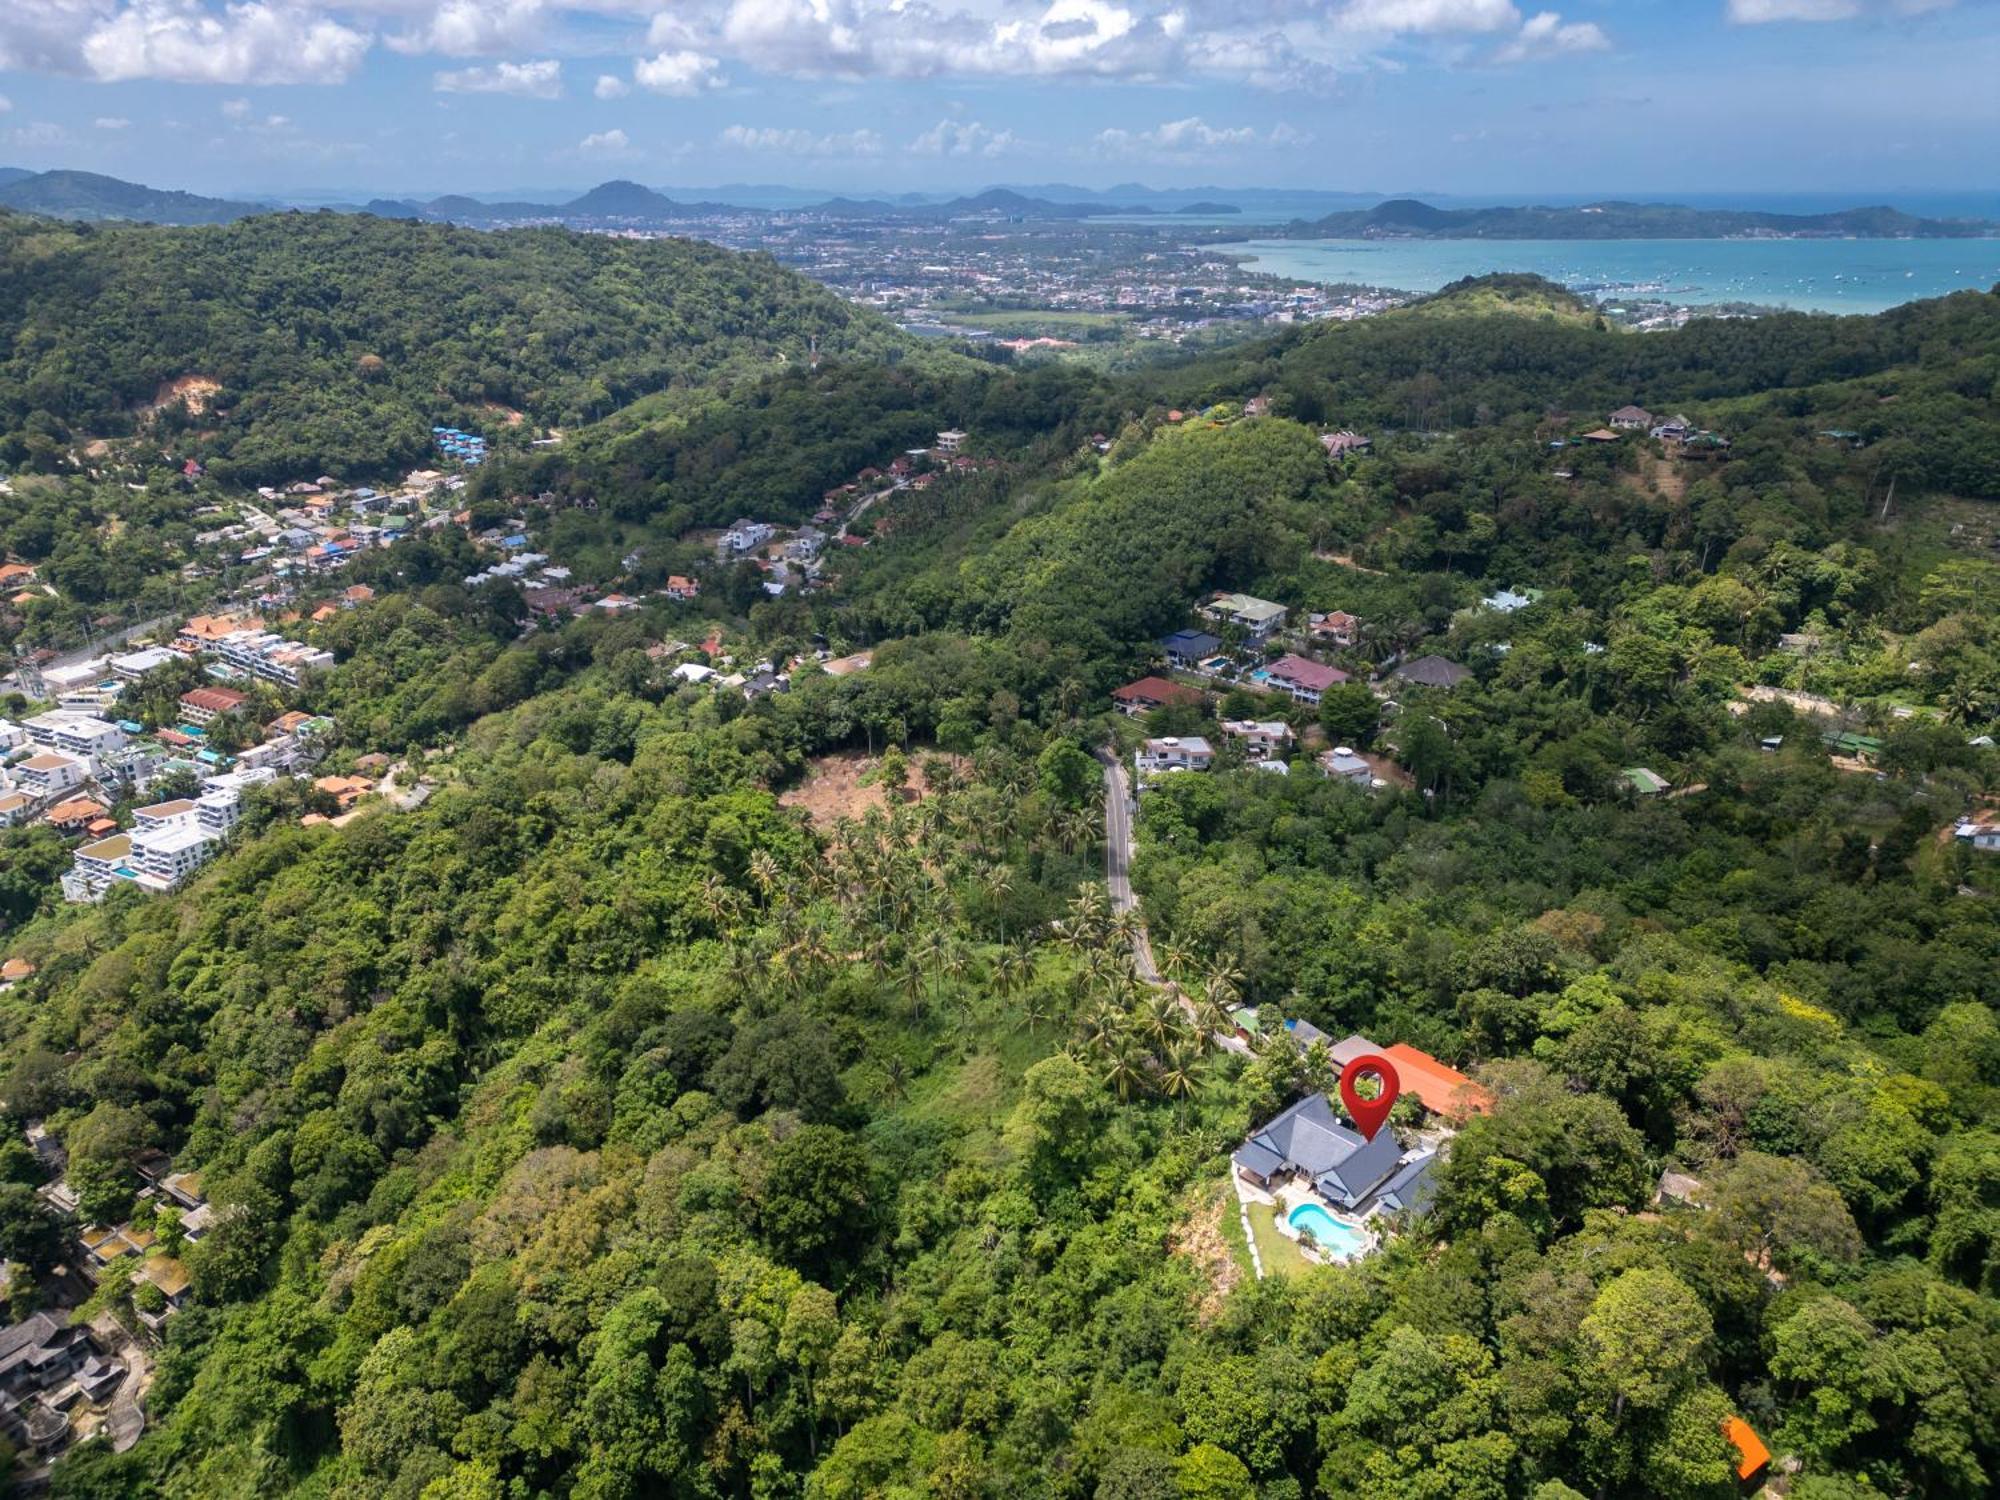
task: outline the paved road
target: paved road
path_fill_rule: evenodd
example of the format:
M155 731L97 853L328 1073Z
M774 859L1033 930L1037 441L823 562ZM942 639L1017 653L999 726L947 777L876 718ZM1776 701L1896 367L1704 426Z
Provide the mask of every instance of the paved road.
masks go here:
M1096 752L1104 771L1106 834L1106 870L1107 886L1114 911L1120 913L1136 910L1137 899L1130 882L1133 806L1127 770L1116 754L1106 749ZM1152 952L1149 933L1141 923L1133 935L1134 962L1141 979L1150 984L1163 985L1175 997L1192 1022L1198 1018L1194 1004L1180 988L1160 975ZM1222 1049L1246 1055L1250 1049L1233 1033L1216 1033L1213 1039Z

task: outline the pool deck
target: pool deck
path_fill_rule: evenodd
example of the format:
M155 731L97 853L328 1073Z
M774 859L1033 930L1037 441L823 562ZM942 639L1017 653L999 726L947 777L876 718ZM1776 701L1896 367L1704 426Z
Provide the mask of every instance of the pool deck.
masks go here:
M1337 1208L1294 1181L1281 1185L1275 1194L1255 1187L1234 1170L1230 1173L1239 1201L1245 1235L1250 1245L1254 1270L1259 1280L1271 1273L1259 1253L1249 1211L1252 1203L1273 1209L1273 1226L1279 1234L1292 1243L1301 1259L1318 1264L1346 1264L1372 1254L1381 1244L1381 1235L1351 1214ZM1294 1208L1306 1203L1316 1205L1337 1223L1350 1228L1365 1238L1349 1256L1332 1256L1305 1245L1289 1217Z

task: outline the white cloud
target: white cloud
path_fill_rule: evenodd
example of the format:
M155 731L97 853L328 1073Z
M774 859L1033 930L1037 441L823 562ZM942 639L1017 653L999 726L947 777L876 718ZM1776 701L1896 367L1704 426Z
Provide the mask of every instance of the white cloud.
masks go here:
M578 145L578 153L587 157L610 158L623 157L632 154L629 137L622 129L615 128L587 135Z
M1227 154L1253 148L1278 148L1305 145L1313 137L1285 123L1263 132L1252 126L1213 126L1199 116L1164 123L1152 129L1136 132L1118 128L1105 129L1096 138L1096 148L1106 155L1154 158L1185 158Z
M220 106L220 111L226 119L239 120L247 119L251 111L250 100L243 98L225 100Z
M473 66L457 70L437 72L433 77L433 90L443 93L476 94L500 94L551 101L562 96L563 86L560 63L553 59L527 62L502 62L488 66Z
M84 33L80 53L83 69L102 82L148 79L201 84L256 82L266 84L340 83L353 74L370 46L370 35L310 9L258 0L211 9L196 0L136 0Z
M1494 61L1501 63L1522 62L1557 56L1608 50L1610 40L1594 22L1565 23L1558 12L1544 11L1527 20L1515 38L1501 47L1494 55Z
M634 65L634 79L641 86L653 92L687 98L723 86L723 80L717 72L718 59L714 56L690 50L669 49L653 57L638 59Z
M596 80L593 90L595 97L601 100L613 100L625 97L630 91L630 84L615 75L602 73Z
M1878 15L1913 17L1953 8L1958 0L1728 0L1726 18L1734 24L1752 25L1781 22L1837 22Z
M873 157L883 154L883 138L873 130L861 129L845 133L818 135L805 129L732 125L720 132L717 143L725 149L806 157Z
M11 99L4 95L0 95L0 114L4 114L11 111L13 107Z
M544 0L443 0L418 26L388 39L388 47L404 53L439 53L452 56L486 55L532 46L540 40L548 8Z
M99 117L94 120L94 127L99 130L112 132L123 131L130 127L131 121L124 117Z
M912 141L909 149L916 155L962 157L978 156L990 159L1005 155L1021 143L1012 131L991 129L980 122L960 122L944 120Z
M1335 19L1352 30L1398 35L1403 34L1426 35L1465 33L1488 33L1511 28L1519 22L1519 13L1510 0L1348 0Z

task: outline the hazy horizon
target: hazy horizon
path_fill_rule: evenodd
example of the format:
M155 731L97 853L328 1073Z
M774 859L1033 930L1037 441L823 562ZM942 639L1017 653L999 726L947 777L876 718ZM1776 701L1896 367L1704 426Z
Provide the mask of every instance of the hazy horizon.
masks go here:
M872 192L947 191L978 182L1236 182L1241 190L1404 192L1503 200L1607 195L1685 201L1690 193L1830 193L1852 203L1881 198L1851 183L1898 183L1891 196L1992 191L2000 143L2000 7L1988 0L1555 0L1555 9L1503 0L1260 0L1200 11L1166 0L215 0L11 0L0 15L0 160L38 170L62 165L215 195L321 194L363 180L378 194L493 191L510 182L594 182L619 175L651 183L736 185L804 178Z

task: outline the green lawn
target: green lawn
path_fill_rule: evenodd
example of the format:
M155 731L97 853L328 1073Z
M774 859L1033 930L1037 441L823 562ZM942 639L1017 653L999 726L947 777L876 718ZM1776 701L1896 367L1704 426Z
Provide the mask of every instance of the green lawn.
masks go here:
M1246 1206L1264 1272L1268 1276L1286 1276L1300 1274L1313 1266L1301 1256L1296 1242L1284 1236L1276 1226L1276 1209L1272 1206L1254 1202Z

